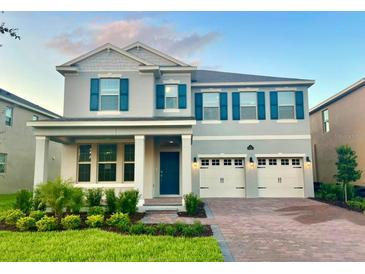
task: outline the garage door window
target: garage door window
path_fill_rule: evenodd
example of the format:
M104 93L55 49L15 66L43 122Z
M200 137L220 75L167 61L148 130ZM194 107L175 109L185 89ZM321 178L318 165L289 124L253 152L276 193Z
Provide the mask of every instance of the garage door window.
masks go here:
M212 165L215 166L219 166L220 165L219 161L221 160L217 159L212 159Z
M209 160L208 159L204 159L202 160L201 161L201 165L204 166L209 166Z
M231 159L224 159L224 164L225 166L230 165L232 165L232 163Z
M266 165L266 159L258 159L258 164L259 166L263 166Z
M281 165L289 165L289 159L281 159Z
M292 163L293 167L295 164L296 166L300 165L300 159L292 159Z
M241 159L236 159L234 160L235 166L242 166L243 164L243 160Z
M277 165L277 160L275 159L269 159L269 165Z

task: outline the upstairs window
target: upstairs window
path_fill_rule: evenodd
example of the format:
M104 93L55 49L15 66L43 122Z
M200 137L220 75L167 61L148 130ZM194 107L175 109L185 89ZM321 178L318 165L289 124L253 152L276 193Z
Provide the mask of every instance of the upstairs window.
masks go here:
M178 85L165 85L165 108L168 109L178 109Z
M13 108L11 107L6 107L5 112L5 125L11 127L13 123Z
M119 105L120 79L100 79L100 110L107 111L119 110Z
M7 159L7 154L3 153L0 153L0 174L4 174L6 173Z
M256 92L241 92L240 95L240 119L245 120L253 120L257 119L257 96Z
M295 93L293 92L278 92L278 111L279 119L295 119Z
M326 133L330 131L329 122L329 112L327 108L326 110L322 111L322 118L323 132Z
M220 114L219 97L219 93L203 93L203 119L206 120L220 120Z

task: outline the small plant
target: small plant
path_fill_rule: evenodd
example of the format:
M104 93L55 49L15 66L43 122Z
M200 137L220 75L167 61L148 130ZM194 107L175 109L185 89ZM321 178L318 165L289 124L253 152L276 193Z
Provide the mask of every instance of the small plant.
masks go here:
M127 214L121 213L117 212L119 213L115 213L107 220L107 224L110 226L113 226L118 228L120 230L125 232L126 230L127 232L131 223L129 216Z
M36 225L36 220L34 218L30 217L23 217L19 219L18 220L16 223L16 227L21 231L27 231L35 229Z
M134 224L129 227L129 233L132 234L136 235L140 235L145 233L145 225L143 223L139 222L135 224Z
M164 230L165 234L164 232L165 235L174 236L177 234L177 230L175 226L173 225L166 225Z
M45 212L43 211L37 210L35 211L31 211L29 215L29 217L31 217L35 219L37 221L41 219L45 216Z
M197 214L199 205L203 202L198 198L198 196L197 195L193 193L189 193L189 194L184 195L184 198L186 210L188 215L193 216Z
M155 226L149 225L145 225L144 231L145 229L145 234L150 235L157 235L158 231L158 230Z
M117 201L118 207L117 209L123 213L126 213L130 215L130 216L137 212L137 207L140 196L138 190L127 190L129 191L122 192L119 194L118 203Z
M23 213L28 214L32 208L33 202L33 194L31 191L24 189L17 191L16 194L15 209L20 209Z
M35 188L34 194L32 208L33 210L38 211L36 210L45 211L46 209L46 203L42 202L42 200L40 196L40 192L38 188L36 190Z
M73 187L71 189L70 199L69 203L67 207L68 211L72 212L73 213L80 213L80 211L84 203L84 194L81 188Z
M44 216L42 219L36 222L36 226L38 231L49 231L56 230L58 226L57 219L54 217L52 217Z
M67 230L77 229L80 228L81 224L81 220L80 216L76 215L68 215L61 220L61 224L64 229Z
M99 228L103 226L104 224L104 216L102 215L90 215L92 216L88 216L86 221L85 222L88 227L93 228Z
M338 184L326 183L322 183L319 188L317 192L316 190L315 196L316 198L332 202L338 201L342 201L344 196L344 190L342 186ZM350 200L354 198L355 194L354 186L350 184L346 185L347 191L347 195Z
M199 221L195 221L194 224L190 225L185 225L182 229L181 234L186 237L195 237L201 235L204 231L204 227Z
M95 188L97 189L88 189L86 193L86 198L88 207L100 206L103 193L103 190L99 188Z
M16 225L17 221L21 218L26 216L25 215L20 209L12 209L14 210L9 210L5 212L4 222L8 225Z
M107 189L105 192L106 197L107 209L109 213L114 213L116 210L117 202L117 198L115 194L115 190L113 189Z
M94 207L90 207L87 214L89 215L87 216L96 215L104 215L105 213L105 211L103 207L101 206L92 206Z

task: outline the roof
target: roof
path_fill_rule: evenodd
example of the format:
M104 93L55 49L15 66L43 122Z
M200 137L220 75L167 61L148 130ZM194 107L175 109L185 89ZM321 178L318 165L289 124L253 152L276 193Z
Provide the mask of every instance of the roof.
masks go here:
M0 89L0 99L4 99L4 100L9 102L14 103L30 110L40 113L49 117L56 118L60 118L61 116L42 107L24 99L20 97L1 88Z
M274 77L270 76L253 75L249 74L245 74L226 72L207 70L195 70L192 75L192 83L217 83L244 82L289 82L293 81L298 82L307 82L313 84L314 82L313 80L293 78Z
M184 117L178 116L180 117L168 116L162 116L158 117L76 117L78 118L70 117L60 117L56 119L44 119L39 122L56 121L66 122L79 121L165 121L186 120L195 120L195 118L193 117Z
M319 111L320 110L337 101L348 95L357 90L361 87L365 85L365 78L362 78L348 87L334 95L327 99L323 101L311 109L310 108L309 114L312 114Z

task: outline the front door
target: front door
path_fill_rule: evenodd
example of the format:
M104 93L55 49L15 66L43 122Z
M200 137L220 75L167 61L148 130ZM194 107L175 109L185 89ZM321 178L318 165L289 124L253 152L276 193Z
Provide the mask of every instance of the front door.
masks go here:
M179 195L179 152L160 152L160 195Z

